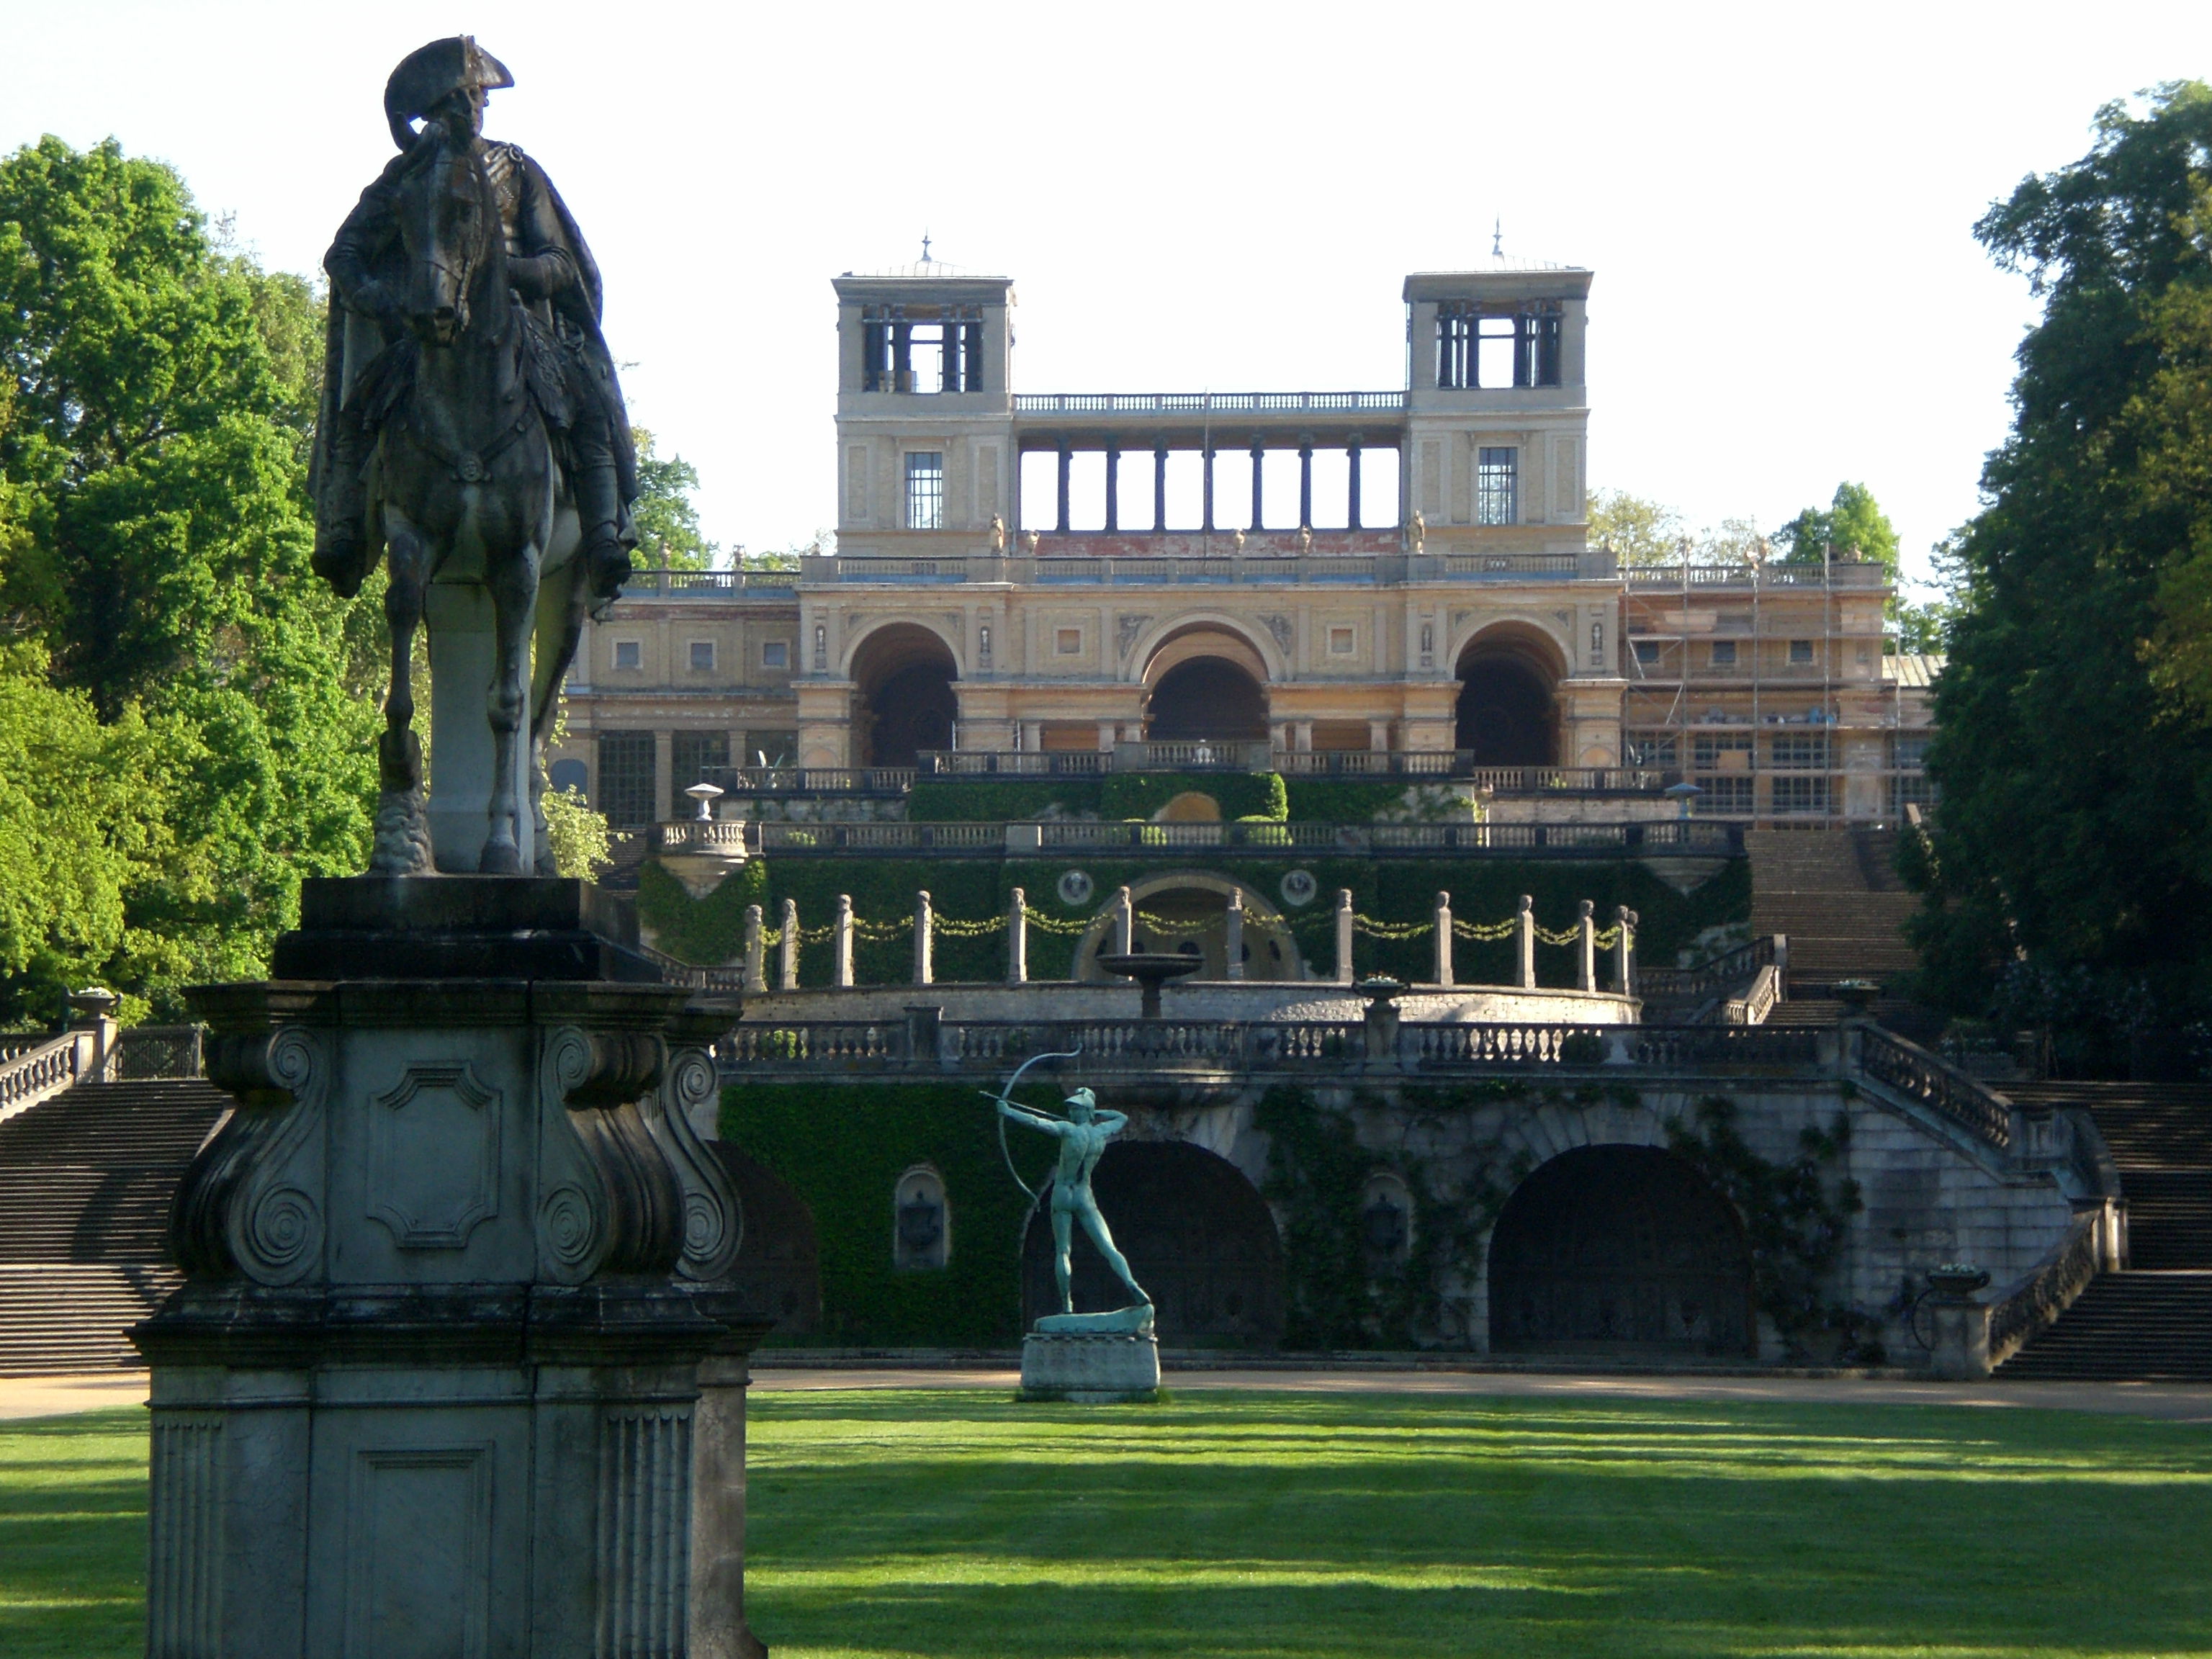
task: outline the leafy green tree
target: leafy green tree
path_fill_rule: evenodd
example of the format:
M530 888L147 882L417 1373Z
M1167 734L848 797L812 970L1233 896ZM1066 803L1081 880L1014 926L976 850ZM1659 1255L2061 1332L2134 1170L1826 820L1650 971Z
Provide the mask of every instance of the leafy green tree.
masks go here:
M305 281L269 274L213 236L174 172L106 143L81 153L50 137L0 160L0 614L16 638L40 648L49 687L82 697L105 726L154 732L147 797L161 809L167 851L121 879L126 949L107 975L161 998L190 979L260 972L274 934L294 918L301 878L356 871L365 857L374 781L371 641L311 573L304 461L320 374L321 300Z
M1983 474L1986 507L1955 539L1964 603L1951 628L1929 767L1942 792L1931 848L1913 873L1930 901L1917 927L1930 988L1956 1007L2069 1018L2085 1034L2202 1004L2212 940L2212 748L2197 675L2205 619L2197 605L2212 516L2212 447L2206 445L2208 295L2212 295L2212 88L2190 82L2165 86L2135 109L2115 103L2099 112L2090 153L2054 173L2027 179L1975 230L2000 265L2028 272L2045 308L2018 350L2014 425Z
M635 429L641 495L632 508L640 538L635 561L641 567L704 571L714 567L720 549L703 536L691 495L701 481L695 467L679 455L659 457L653 433L641 428Z
M1893 582L1899 577L1900 553L1897 533L1869 489L1862 483L1845 482L1838 485L1827 508L1806 507L1776 531L1771 540L1787 563L1820 563L1832 548L1832 556L1840 559L1855 553L1861 558L1882 564Z
M1588 537L1592 544L1611 545L1621 567L1646 567L1680 562L1688 532L1680 511L1656 501L1618 489L1601 489L1591 494L1587 507Z

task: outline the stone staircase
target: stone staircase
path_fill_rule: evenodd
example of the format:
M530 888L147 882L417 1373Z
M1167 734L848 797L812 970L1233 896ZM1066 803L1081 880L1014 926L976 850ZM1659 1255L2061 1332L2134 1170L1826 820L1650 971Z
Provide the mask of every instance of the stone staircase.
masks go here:
M2051 1082L2002 1084L2002 1091L2020 1103L2083 1107L2090 1112L2112 1157L2128 1205L2129 1269L2098 1277L2051 1327L1998 1368L1996 1376L2021 1379L2212 1380L2212 1085Z
M165 1261L165 1234L171 1194L194 1152L229 1103L227 1097L198 1079L78 1085L0 1124L0 1375L52 1374L138 1365L138 1358L123 1334L173 1288L179 1277Z
M1747 831L1753 882L1752 930L1754 937L1780 933L1789 939L1793 994L1801 988L1816 996L1819 989L1842 979L1891 980L1917 967L1917 957L1899 930L1918 907L1918 898L1905 890L1893 866L1895 832L1867 830L1769 830Z

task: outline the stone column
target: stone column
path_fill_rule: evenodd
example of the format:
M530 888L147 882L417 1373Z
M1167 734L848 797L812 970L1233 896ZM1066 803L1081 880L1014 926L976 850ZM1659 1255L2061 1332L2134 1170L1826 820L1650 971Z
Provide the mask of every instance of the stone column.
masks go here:
M782 905L779 931L777 988L781 992L798 989L799 915L795 899L787 897Z
M1362 446L1356 434L1349 441L1347 447L1348 484L1348 528L1355 532L1362 529Z
M680 799L675 778L672 755L672 731L663 726L654 732L654 794L657 817L663 820L673 819L679 815L676 802Z
M1113 903L1110 934L1113 951L1117 954L1129 954L1133 950L1133 910L1130 888L1123 886L1117 890Z
M758 994L765 990L763 917L762 907L757 904L748 906L744 914L741 986L746 994Z
M1224 977L1231 981L1242 981L1245 976L1243 963L1244 949L1244 907L1242 890L1238 887L1230 893L1224 920Z
M1635 913L1624 905L1616 908L1617 939L1614 948L1615 963L1614 967L1615 989L1621 995L1633 995L1633 944L1634 928L1638 919Z
M1433 917L1434 980L1437 984L1448 987L1455 984L1453 919L1449 892L1440 890L1436 894Z
M1353 908L1351 890L1340 888L1337 895L1334 915L1335 983L1350 986L1353 981Z
M933 983L933 921L931 896L927 889L917 892L914 928L914 984L927 985Z
M1007 983L1012 987L1027 982L1026 948L1026 910L1024 889L1016 886L1011 892L1007 917Z
M1596 990L1595 939L1594 902L1585 899L1580 904L1577 945L1577 968L1578 988L1587 994Z
M1121 451L1115 441L1109 439L1105 453L1104 510L1104 530L1109 532L1119 532L1118 495L1118 480Z
M854 985L854 915L850 895L840 894L837 899L832 940L833 957L832 983L836 988L852 988Z
M1056 528L1059 534L1068 534L1071 528L1070 503L1070 475L1072 455L1069 444L1062 439L1057 452L1057 512Z
M1299 527L1303 529L1310 528L1312 524L1312 463L1313 446L1310 439L1302 439L1298 450L1300 466L1300 489Z
M1533 897L1525 895L1521 896L1516 922L1516 969L1518 984L1523 988L1535 988L1536 983L1533 907Z
M1209 444L1202 451L1202 531L1210 535L1215 529L1215 464L1216 450Z
M1156 533L1164 533L1167 530L1165 501L1166 477L1170 450L1164 441L1157 444L1154 451L1155 470L1154 489L1155 506L1153 529Z
M1250 528L1255 533L1263 528L1263 496L1262 490L1265 446L1261 440L1255 437L1251 447L1252 471L1251 517Z

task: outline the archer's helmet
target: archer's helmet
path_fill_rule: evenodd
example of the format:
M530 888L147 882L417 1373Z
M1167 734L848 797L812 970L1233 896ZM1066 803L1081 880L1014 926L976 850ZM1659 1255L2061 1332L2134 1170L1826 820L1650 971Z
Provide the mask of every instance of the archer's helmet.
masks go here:
M515 83L507 68L478 46L472 36L460 35L432 41L404 58L388 78L384 97L387 121L396 144L404 151L413 143L412 121L425 116L454 92L506 88Z
M1080 1087L1066 1098L1065 1103L1071 1107L1079 1104L1095 1111L1097 1103L1093 1091L1089 1087Z

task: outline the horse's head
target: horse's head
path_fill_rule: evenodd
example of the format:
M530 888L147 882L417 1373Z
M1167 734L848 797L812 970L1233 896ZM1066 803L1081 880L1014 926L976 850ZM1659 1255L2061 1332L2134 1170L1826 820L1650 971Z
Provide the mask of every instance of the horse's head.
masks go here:
M423 344L451 347L470 326L472 299L499 247L500 222L489 184L471 141L428 125L409 154L399 184L398 223L410 268L404 301L408 325Z

